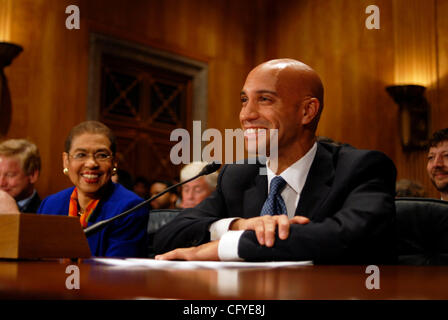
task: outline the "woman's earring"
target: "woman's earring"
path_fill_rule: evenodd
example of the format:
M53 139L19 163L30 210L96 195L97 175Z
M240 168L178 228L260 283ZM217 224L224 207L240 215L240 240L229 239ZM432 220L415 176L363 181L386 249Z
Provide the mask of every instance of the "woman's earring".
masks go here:
M117 169L115 166L112 170L112 175L116 175L117 173Z
M64 175L67 175L69 171L68 168L64 168L63 171Z

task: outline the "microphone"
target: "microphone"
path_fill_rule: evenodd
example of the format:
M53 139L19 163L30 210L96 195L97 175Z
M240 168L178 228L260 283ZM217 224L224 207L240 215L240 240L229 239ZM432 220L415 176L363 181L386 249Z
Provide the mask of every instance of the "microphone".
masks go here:
M221 164L214 161L205 166L200 173L193 177L189 179L179 183L167 188L163 191L144 201L134 207L111 218L101 221L90 226L84 229L85 236L87 237L99 231L109 224L116 220L125 216L144 206L159 197L163 195L171 190L175 188L191 181L201 176L207 175L212 173L218 170L221 166Z
M194 177L188 180L189 181L196 179L197 177L210 174L218 170L221 166L221 164L216 162L212 162L208 164L207 164L196 177Z

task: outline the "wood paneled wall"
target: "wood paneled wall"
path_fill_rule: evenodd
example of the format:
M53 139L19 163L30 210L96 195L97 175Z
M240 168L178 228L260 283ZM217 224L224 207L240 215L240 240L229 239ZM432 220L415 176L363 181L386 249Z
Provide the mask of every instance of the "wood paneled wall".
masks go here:
M70 185L62 172L61 154L63 150L63 143L69 129L75 124L85 119L87 67L87 58L88 42L82 32L70 31L65 28L65 7L71 4L80 5L80 1L30 0L12 0L11 23L9 36L6 40L22 45L24 50L5 71L8 77L12 100L12 120L8 137L25 137L36 143L40 149L43 165L40 179L37 186L39 193L43 196L50 194ZM80 27L86 29L84 24Z
M387 85L410 81L419 81L427 86L426 95L431 105L431 131L448 126L448 96L448 20L442 18L448 14L448 0L280 0L216 0L131 0L0 0L4 9L0 9L0 36L23 46L25 51L6 70L12 95L13 113L8 137L27 137L39 144L44 164L38 187L43 197L71 184L62 175L61 154L65 137L69 129L86 118L88 54L88 37L90 32L97 32L176 53L209 63L209 103L208 126L221 130L239 127L238 115L240 107L238 95L247 73L255 65L270 58L285 57L296 58L312 66L322 77L325 87L325 108L317 133L362 148L378 149L389 155L395 162L398 169L398 178L409 178L422 182L432 196L437 196L425 173L425 152L404 153L401 148L398 126L398 107L384 90ZM65 26L65 7L71 4L79 5L81 13L81 30L67 30ZM373 3L380 8L380 30L365 29L365 8Z
M431 132L448 126L447 98L448 84L447 78L448 23L443 18L448 12L448 1L444 0L375 0L353 1L349 0L331 1L325 0L301 1L271 1L271 11L275 14L277 23L270 33L265 49L267 58L286 57L298 59L312 66L322 77L325 88L325 106L317 133L337 140L350 143L356 147L381 150L393 159L398 169L398 179L406 178L418 181L424 185L429 196L438 197L426 174L426 151L403 152L400 142L398 114L398 107L384 90L386 86L396 84L421 84L427 87L426 96L431 105ZM368 16L365 12L366 6L374 4L380 8L380 30L368 30L365 26L365 21Z
M254 53L253 20L257 17L253 8L262 8L257 1L228 0L224 1L192 0L134 0L130 1L114 0L1 0L11 5L9 19L2 23L10 26L6 40L20 44L24 47L23 53L6 69L13 101L13 115L8 137L27 137L39 145L43 162L43 170L37 186L43 197L71 185L62 172L61 154L65 137L72 126L86 119L89 32L96 32L165 50L209 63L209 99L208 126L221 130L238 127L239 95L245 76L252 66ZM69 30L65 29L66 7L72 4L80 7L81 30Z

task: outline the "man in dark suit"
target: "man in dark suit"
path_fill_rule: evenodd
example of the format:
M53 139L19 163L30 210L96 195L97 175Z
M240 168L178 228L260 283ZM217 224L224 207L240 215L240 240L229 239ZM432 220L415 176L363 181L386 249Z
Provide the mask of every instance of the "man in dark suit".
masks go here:
M160 254L155 259L213 260L311 260L315 263L334 264L384 264L394 262L395 207L394 202L396 170L391 160L378 151L358 150L350 146L316 141L315 131L323 108L323 86L317 73L307 65L293 59L277 59L261 64L249 73L241 93L242 108L240 114L240 122L245 134L246 147L257 145L251 142L265 139L267 143L266 149L271 150L269 135L264 130L277 129L277 154L268 156L267 175L260 175L261 164L237 164L224 166L220 173L216 191L195 208L187 209L171 222L159 230L155 237L155 251Z
M35 184L39 176L41 164L40 154L36 145L24 139L9 139L0 143L0 189L7 193L15 199L20 212L35 213L39 207L41 200L35 188Z

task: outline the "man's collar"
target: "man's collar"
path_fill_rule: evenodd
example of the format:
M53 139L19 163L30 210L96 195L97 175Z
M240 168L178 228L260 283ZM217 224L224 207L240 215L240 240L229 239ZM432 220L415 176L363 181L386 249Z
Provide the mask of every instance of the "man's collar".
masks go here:
M305 183L307 176L316 154L317 150L317 143L315 142L308 152L285 170L279 175L288 183L293 190L294 190L298 193L300 193ZM276 176L274 172L269 168L269 160L267 163L267 170L268 184Z

